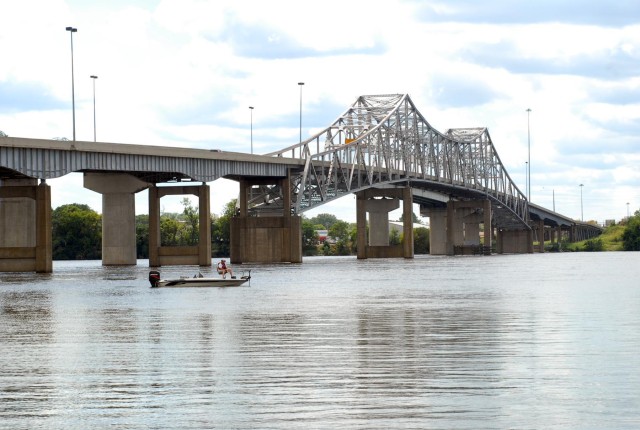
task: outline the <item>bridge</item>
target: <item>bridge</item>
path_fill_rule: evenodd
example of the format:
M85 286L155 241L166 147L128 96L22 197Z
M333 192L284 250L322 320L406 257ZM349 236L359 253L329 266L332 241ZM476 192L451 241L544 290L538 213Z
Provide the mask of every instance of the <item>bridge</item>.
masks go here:
M46 180L82 171L85 187L103 194L103 265L135 264L135 193L148 188L150 229L149 245L150 265L187 264L211 265L208 183L222 177L240 182L239 210L231 225L231 262L301 262L301 213L348 194L357 195L358 258L393 257L413 258L412 203L419 203L421 215L431 217L431 254L490 253L493 240L498 252L533 253L535 240L542 252L545 238L555 241L563 235L574 241L599 235L600 229L531 204L507 174L486 128L450 129L442 133L430 126L406 94L360 96L334 123L312 137L277 152L264 155L140 145L0 137L0 271L51 271L51 190ZM161 245L159 232L160 200L164 195L193 194L199 198L200 222L200 245L193 247L167 247ZM388 244L388 213L400 206L403 201L404 243L396 247Z

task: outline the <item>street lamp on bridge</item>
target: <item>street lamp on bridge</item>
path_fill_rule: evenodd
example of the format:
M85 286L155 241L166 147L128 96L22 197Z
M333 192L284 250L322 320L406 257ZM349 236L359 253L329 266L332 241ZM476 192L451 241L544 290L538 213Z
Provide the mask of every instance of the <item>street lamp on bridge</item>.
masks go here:
M580 190L581 208L581 221L584 222L583 209L583 192L582 192L584 184L580 184Z
M72 104L73 126L73 141L77 140L76 139L75 124L75 106L74 83L74 72L73 49L73 33L77 32L77 28L70 27L66 27L66 31L70 31L71 41L71 63L72 85Z
M92 79L93 85L93 112L94 138L94 142L96 142L96 108L95 87L95 80L99 77L95 75L91 75L90 78Z
M253 106L249 106L250 112L250 134L251 150L251 154L253 154L253 140L252 121L252 113L254 108Z
M302 87L304 86L304 82L298 82L298 84L300 88L300 108L299 110L300 114L299 119L300 117L299 124L299 142L303 141L302 140L301 136L302 134L301 130L302 126Z

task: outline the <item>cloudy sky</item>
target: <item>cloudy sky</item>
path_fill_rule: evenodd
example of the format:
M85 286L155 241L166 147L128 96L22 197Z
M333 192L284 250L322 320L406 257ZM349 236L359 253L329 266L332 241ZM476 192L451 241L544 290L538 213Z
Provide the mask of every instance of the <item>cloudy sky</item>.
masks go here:
M93 83L96 89L97 141L218 149L249 153L252 122L254 153L266 153L298 142L300 90L298 82L303 81L303 137L329 126L359 95L407 93L435 129L486 126L513 180L524 193L529 119L531 154L531 201L577 219L581 218L581 189L584 220L620 219L640 208L640 3L636 0L527 0L386 0L309 2L277 0L95 0L1 0L0 5L0 130L13 137L48 138L72 137L70 33L64 28L71 25L79 30L73 35L77 140L93 141ZM52 204L85 203L101 212L101 195L83 189L81 174L74 174L52 181ZM220 213L224 204L237 195L237 183L221 180L211 183L213 194L212 212ZM355 199L345 197L308 215L328 211L347 221L355 221ZM147 213L146 192L137 197L137 213ZM168 201L165 210L180 210L176 202Z

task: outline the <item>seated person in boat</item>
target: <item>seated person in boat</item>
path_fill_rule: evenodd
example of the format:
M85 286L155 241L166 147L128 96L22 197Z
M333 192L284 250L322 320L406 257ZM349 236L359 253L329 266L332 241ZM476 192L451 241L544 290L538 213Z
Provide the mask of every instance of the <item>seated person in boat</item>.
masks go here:
M217 268L218 274L222 275L224 279L225 277L226 279L226 275L228 272L233 279L234 277L232 271L232 269L226 266L226 261L227 260L223 259L218 263Z

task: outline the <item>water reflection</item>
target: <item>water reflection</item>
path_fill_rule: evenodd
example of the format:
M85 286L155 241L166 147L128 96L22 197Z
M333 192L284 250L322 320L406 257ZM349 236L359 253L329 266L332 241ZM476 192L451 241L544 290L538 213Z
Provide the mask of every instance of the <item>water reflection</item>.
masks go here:
M146 268L105 268L95 263L67 263L49 277L0 275L0 415L6 428L303 428L568 428L633 428L640 403L640 363L635 358L640 346L640 293L629 277L639 261L597 261L615 268L604 285L602 276L583 274L579 285L574 280L580 270L598 266L594 262L574 259L595 257L534 255L520 258L464 258L374 262L343 259L319 259L297 265L254 267L252 287L229 289L149 289ZM484 283L463 274L485 274L487 267L502 275ZM340 268L340 282L327 282L327 267ZM192 268L170 269L188 273Z

